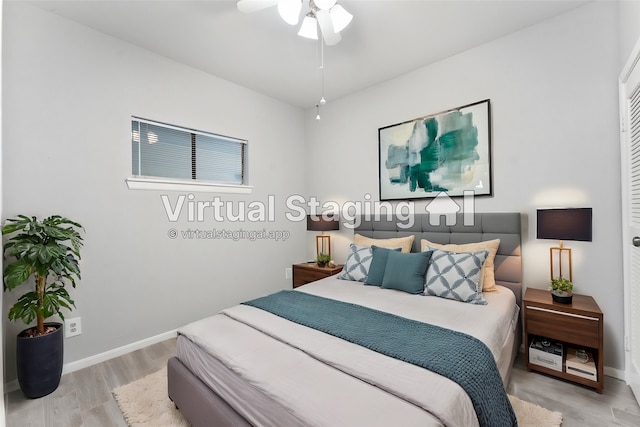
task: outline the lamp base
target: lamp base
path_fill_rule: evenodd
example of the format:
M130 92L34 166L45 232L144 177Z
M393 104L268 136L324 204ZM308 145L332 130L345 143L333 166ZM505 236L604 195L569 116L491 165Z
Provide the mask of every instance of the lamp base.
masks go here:
M331 251L330 236L328 235L322 234L316 236L316 257L320 256L321 254L328 255L331 260Z
M558 247L550 247L550 261L551 281L556 277L563 277L563 255L565 252L568 258L569 281L573 281L572 276L572 253L571 248L567 248L563 246L563 242L561 240ZM557 258L557 263L559 271L559 275L555 275L554 263L555 265L554 258ZM555 252L557 252L557 257L553 257Z

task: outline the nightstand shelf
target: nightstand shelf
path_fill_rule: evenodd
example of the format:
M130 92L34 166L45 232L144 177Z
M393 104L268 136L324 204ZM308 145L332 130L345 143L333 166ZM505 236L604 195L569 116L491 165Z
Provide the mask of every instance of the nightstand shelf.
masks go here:
M302 263L293 265L293 288L296 288L305 284L311 282L339 273L342 269L344 265L337 265L334 267L320 267L315 263Z
M528 370L536 371L561 378L593 388L602 393L604 384L603 369L604 365L603 326L603 314L594 299L590 296L574 294L572 304L562 304L554 302L549 291L528 288L523 299L524 314L526 366ZM530 363L529 354L529 346L535 337L543 338L563 344L564 350L562 371L557 371L535 363ZM595 362L597 374L597 381L579 377L566 372L565 362L566 358L566 350L568 346L587 350L591 353Z

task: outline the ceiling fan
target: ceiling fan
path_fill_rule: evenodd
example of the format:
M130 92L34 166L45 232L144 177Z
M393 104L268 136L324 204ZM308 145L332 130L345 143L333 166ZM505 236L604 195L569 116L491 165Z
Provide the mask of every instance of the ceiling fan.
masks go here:
M351 22L353 15L346 11L342 6L337 4L337 0L308 0L308 7L309 11L305 13L298 34L303 37L316 40L318 39L318 28L319 28L325 44L330 46L338 43L341 39L340 32ZM253 12L270 7L277 6L279 14L285 22L291 25L298 25L301 13L303 10L303 4L307 0L239 0L236 5L240 11L247 13Z

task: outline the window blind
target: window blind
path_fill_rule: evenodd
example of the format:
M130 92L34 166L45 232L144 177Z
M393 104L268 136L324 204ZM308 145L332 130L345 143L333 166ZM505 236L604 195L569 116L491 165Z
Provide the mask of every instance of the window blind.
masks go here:
M243 140L151 121L134 117L131 122L132 142L132 175L143 177L158 177L185 180L207 181L215 183L246 185L247 142Z

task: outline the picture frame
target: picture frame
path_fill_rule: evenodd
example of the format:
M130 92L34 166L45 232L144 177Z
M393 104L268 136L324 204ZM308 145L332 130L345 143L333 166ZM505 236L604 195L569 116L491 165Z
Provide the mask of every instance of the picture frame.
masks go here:
M475 196L493 196L491 154L491 119L490 100L486 99L481 101L400 123L379 128L379 192L381 201L433 198L444 192L450 197L462 197L471 193Z

